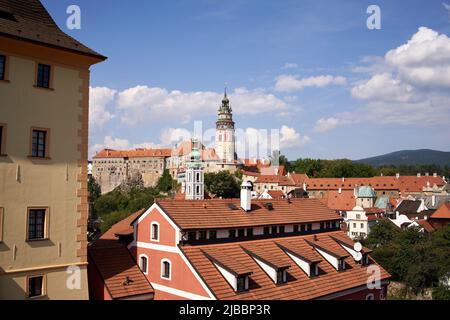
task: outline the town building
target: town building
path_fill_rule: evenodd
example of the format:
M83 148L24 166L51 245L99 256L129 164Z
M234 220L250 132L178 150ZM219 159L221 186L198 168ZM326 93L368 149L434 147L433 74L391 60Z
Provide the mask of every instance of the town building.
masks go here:
M107 193L129 180L142 180L144 187L154 187L165 170L168 170L172 177L180 183L184 183L186 179L186 172L192 150L191 141L184 141L173 148L151 149L115 150L107 148L100 151L93 156L92 165L92 174L96 181L100 185L102 194ZM236 158L234 124L230 102L225 91L224 97L218 111L218 118L216 122L215 148L207 148L199 140L197 147L203 167L205 173L224 171L234 173L237 169L239 164Z
M90 66L107 59L61 31L39 0L0 0L0 223L0 299L87 299L87 231L88 209L87 191L89 92Z
M200 153L198 145L198 139L192 139L192 150L190 154L190 160L187 164L185 184L183 187L187 200L204 200L204 178L203 165L200 159Z
M390 275L370 257L370 250L356 247L340 228L341 217L316 199L282 199L260 200L251 198L251 183L243 182L240 199L184 200L158 200L149 208L133 215L133 221L127 220L115 229L116 242L127 248L140 268L142 273L136 272L136 280L143 284L146 294L151 291L150 287L142 278L143 273L154 291L154 299L175 299L214 300L218 299L245 300L284 299L288 300L327 299L385 299ZM92 289L99 293L93 297L102 299L102 292L111 287L110 283L127 283L125 273L107 274L108 267L94 255L90 255L91 265L101 271L92 274ZM368 268L379 267L380 287L372 289L367 288ZM130 270L132 265L122 269Z

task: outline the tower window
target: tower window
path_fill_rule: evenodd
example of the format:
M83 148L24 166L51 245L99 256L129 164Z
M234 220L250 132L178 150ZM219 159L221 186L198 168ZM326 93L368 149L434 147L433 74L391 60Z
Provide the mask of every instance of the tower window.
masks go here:
M45 88L49 88L50 86L50 76L51 68L49 65L39 64L38 66L37 75L37 79L36 86L38 87Z
M158 223L154 222L151 225L151 239L155 241L158 241L159 239L159 227Z
M146 256L142 255L140 258L140 267L141 271L145 274L147 274L148 270L148 258Z
M162 271L161 276L162 278L170 280L171 276L171 264L169 260L163 260L162 263Z
M0 55L0 80L5 80L6 66L6 56L2 55Z

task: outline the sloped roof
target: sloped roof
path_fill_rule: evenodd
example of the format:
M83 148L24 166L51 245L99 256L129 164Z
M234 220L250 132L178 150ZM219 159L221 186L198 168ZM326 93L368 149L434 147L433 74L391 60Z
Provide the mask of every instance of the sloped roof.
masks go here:
M352 210L356 205L356 199L353 190L341 190L341 193L337 190L330 190L326 198L320 200L331 209L335 210L346 211Z
M410 214L417 214L417 212L421 204L421 201L419 200L411 200L405 199L399 204L395 210L397 213L397 211L401 214L407 215Z
M263 174L259 175L255 182L256 183L276 183L282 186L291 186L295 185L294 181L289 177L288 176L272 175L261 175Z
M88 55L103 60L107 58L84 45L75 39L63 32L57 25L40 1L36 0L0 0L0 8L3 18L0 18L0 35L12 38L19 39L69 51L80 54Z
M424 219L419 219L421 220L416 220L416 223L420 225L425 231L429 232L433 232L435 230L433 226L426 220Z
M260 200L252 199L252 211L246 212L240 208L240 199L221 199L199 200L167 200L169 199L158 200L158 204L165 212L181 229L230 228L299 223L305 223L321 221L343 220L340 216L325 206L318 199L295 198L290 200L280 199ZM272 210L265 206L269 203L272 203Z
M431 216L431 218L436 219L450 219L450 203L443 203Z
M172 153L172 149L168 148L156 149L147 149L141 148L143 149L122 150L104 149L100 151L93 156L93 159L106 158L123 158L128 157L128 158L151 157L169 157Z
M133 229L129 224L145 210L141 210L115 224L88 248L88 254L90 258L90 262L94 264L104 282L106 288L113 299L118 299L141 295L154 294L153 288L136 263L136 262L124 244L120 243L115 236L119 234L124 235L133 234Z
M365 286L367 282L367 266L362 266L354 261L342 247L332 236L346 237L342 231L317 234L317 240L314 240L314 235L300 236L229 243L225 244L211 244L196 246L184 246L180 247L188 259L218 299L241 300L303 300L320 298L335 293L361 286ZM247 271L250 272L249 290L237 293L232 289L210 259L204 254L205 250L226 251L233 260L238 261L247 267ZM252 256L244 248L256 246L265 250L265 256L282 257L282 264L289 264L287 271L287 283L280 285L275 284L256 262ZM309 259L318 261L319 275L310 279L303 271L284 251L283 247L294 249L300 255L309 256ZM326 247L330 250L347 256L344 260L347 266L346 270L338 271L311 246L306 241ZM390 275L380 266L381 280L389 279Z
M273 198L271 199L280 199L284 197L285 195L283 191L279 190L267 190L268 194Z

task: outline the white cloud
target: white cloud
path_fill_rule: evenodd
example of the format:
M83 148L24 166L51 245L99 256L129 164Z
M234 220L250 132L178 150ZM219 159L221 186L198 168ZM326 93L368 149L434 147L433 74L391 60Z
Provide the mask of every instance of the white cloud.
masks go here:
M283 149L288 149L301 147L310 142L311 141L310 137L306 135L302 135L299 133L293 128L291 128L285 125L283 125L280 130L280 148Z
M391 74L387 73L376 74L369 80L353 87L351 91L352 96L358 99L385 101L407 102L411 100L413 93L413 87L397 79L393 79Z
M207 115L215 115L224 94L206 91L190 92L184 92L176 90L172 91L162 88L143 86L137 86L125 90L118 93L117 98L118 112L123 123L130 125L142 122L155 120L165 120L169 122L175 121L185 123L196 117L198 114ZM286 108L287 103L279 98L260 89L250 90L243 88L238 88L229 94L232 109L235 114L242 114L253 115L266 112L273 112L280 111Z
M340 121L338 120L340 119L333 117L329 117L331 118L322 118L317 121L313 130L316 132L323 133L332 130L338 126Z
M111 112L107 110L107 105L111 103L114 99L117 91L106 87L98 87L92 88L91 86L89 93L89 97L90 101L89 106L89 117L91 128L101 127L102 126L113 118L114 116Z
M293 69L298 67L299 66L295 63L285 63L285 66L284 64L283 69Z
M160 137L161 144L165 146L170 146L180 142L190 140L192 136L190 131L186 129L182 128L170 128L162 130Z
M281 75L276 78L275 91L288 92L297 91L301 90L306 87L322 87L330 85L346 85L346 78L339 76L323 75L304 78L299 79L299 77L295 75Z
M369 71L374 71L373 75L368 79L354 84L351 93L354 98L367 102L366 104L350 112L338 114L328 119L320 119L316 124L316 131L321 132L345 123L366 122L427 125L442 124L447 124L450 117L450 95L448 89L450 85L450 38L426 27L420 27L407 43L388 51L382 60L370 59L374 62Z

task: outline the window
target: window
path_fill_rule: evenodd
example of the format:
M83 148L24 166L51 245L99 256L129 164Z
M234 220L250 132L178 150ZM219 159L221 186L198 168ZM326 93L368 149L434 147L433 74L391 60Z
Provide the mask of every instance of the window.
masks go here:
M212 230L210 231L209 232L209 239L216 239L217 237L217 231L213 230Z
M356 218L357 220L361 219L361 215L360 214L356 214Z
M294 225L293 228L293 232L297 233L298 231L299 233L299 225Z
M34 208L28 210L28 223L27 240L42 240L47 238L47 228L46 224L48 219L46 218L47 214L47 209L43 208Z
M353 228L356 228L356 223L353 223Z
M40 275L41 276L33 276L28 278L28 297L36 297L43 296L44 294L44 276Z
M245 229L238 229L238 237L244 237L245 235Z
M148 270L148 260L147 256L143 255L141 255L140 258L140 267L141 271L145 274L147 274Z
M207 232L205 231L199 231L199 240L206 240L207 236Z
M235 238L236 236L236 231L235 229L231 229L230 231L229 229L229 238Z
M4 209L0 207L0 244L3 240L3 225L4 213Z
M31 154L31 156L34 157L41 158L45 158L48 154L48 130L44 129L32 129Z
M279 233L285 233L285 226L280 226L279 229Z
M0 80L5 80L6 76L6 56L2 55L0 55Z
M276 234L277 232L277 228L278 230L277 226L272 226L271 228L271 232L272 234Z
M151 227L151 240L155 241L159 241L159 224L156 222L152 222Z
M305 232L306 228L306 227L303 223L300 227L301 232Z
M247 236L253 236L253 228L248 228L247 231Z
M39 64L38 63L37 78L36 87L46 88L50 88L50 74L51 68L49 65Z
M276 283L279 284L285 283L287 281L287 277L286 270L277 270L277 278Z
M247 290L248 288L248 276L238 276L237 279L237 290L238 292Z
M312 231L312 224L307 224L307 231Z
M362 223L360 224L361 228L364 228L364 224Z
M326 229L330 229L331 227L331 223L330 222L326 222Z
M369 294L366 296L366 300L374 300L374 294L370 293L372 294Z
M323 230L324 228L324 224L322 221L320 224L320 230Z
M189 232L188 233L188 240L191 241L196 240L196 233L195 231L191 231Z
M2 124L0 124L0 156L6 153L5 147L6 145L6 125Z
M264 235L269 235L270 233L270 227L266 226L268 227L264 227L263 232Z
M169 279L170 281L171 275L171 264L169 260L162 260L162 270L161 277L165 279Z
M338 268L339 272L340 270L344 270L345 268L345 263L344 258L343 260L342 258L338 260Z

